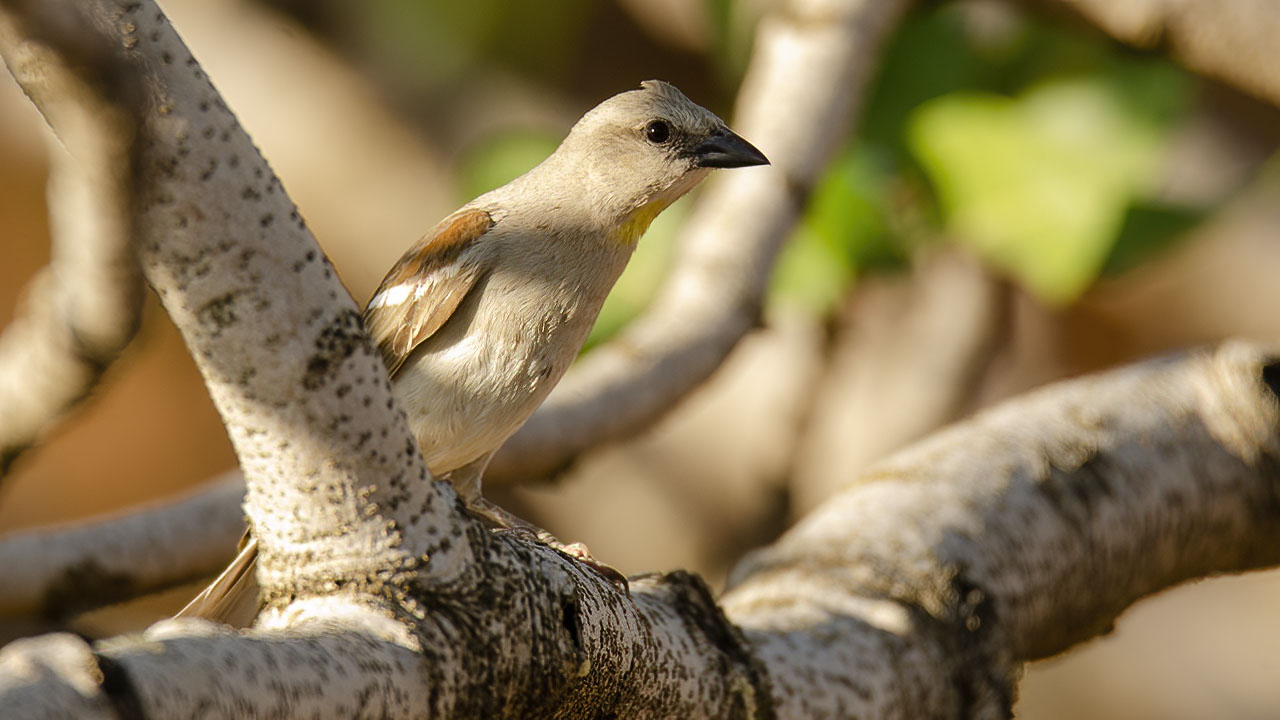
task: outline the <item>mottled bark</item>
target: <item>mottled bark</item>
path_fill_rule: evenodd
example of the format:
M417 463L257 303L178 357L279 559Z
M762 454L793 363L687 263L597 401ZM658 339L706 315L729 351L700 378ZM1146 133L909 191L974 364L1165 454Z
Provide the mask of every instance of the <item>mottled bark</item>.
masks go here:
M1008 714L1021 663L1051 655L1108 630L1119 613L1141 597L1194 577L1266 567L1280 561L1280 359L1248 344L1228 344L1213 352L1193 352L1059 384L1010 401L943 431L882 462L798 524L774 545L749 557L739 566L721 607L744 631L769 669L781 717L1000 717Z
M666 718L1003 717L1009 714L1020 665L1101 633L1135 599L1190 578L1279 562L1280 359L1245 343L1168 358L1044 389L948 429L873 468L776 543L744 560L719 607L701 580L684 572L633 578L627 594L581 563L520 535L493 533L464 514L449 486L429 479L349 299L275 178L150 0L44 0L108 40L146 86L148 111L142 126L136 228L143 267L194 354L240 456L247 487L245 506L262 549L259 576L267 606L254 629L238 633L198 620L166 621L139 635L90 644L66 634L29 639L0 650L0 705L6 717L451 717ZM0 0L0 10L34 23L31 5ZM817 150L796 167L822 162ZM829 3L828 12L863 6Z
M158 624L143 638L58 650L66 659L54 663L41 639L0 652L0 701L26 699L34 717L56 716L70 697L94 706L137 706L156 716L181 716L199 705L214 715L246 717L326 708L318 716L595 717L599 713L628 717L1005 717L1010 710L1020 666L1106 631L1123 609L1145 595L1196 576L1261 567L1280 561L1280 435L1280 359L1244 343L1172 357L1053 386L988 411L891 457L813 513L778 543L745 559L718 610L697 578L680 574L633 579L630 598L568 558L515 538L476 533L468 571L397 599L408 613L385 613L341 596L299 599L242 636L191 621ZM42 662L56 666L45 676L18 669Z

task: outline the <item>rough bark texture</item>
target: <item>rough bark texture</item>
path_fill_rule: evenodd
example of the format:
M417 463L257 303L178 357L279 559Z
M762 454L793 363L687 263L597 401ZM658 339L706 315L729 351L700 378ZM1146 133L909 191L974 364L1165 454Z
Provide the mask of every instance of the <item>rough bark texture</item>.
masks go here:
M1020 665L1104 632L1123 609L1142 596L1192 577L1259 567L1279 561L1280 359L1244 343L1172 357L1050 387L982 414L892 457L814 513L779 542L743 561L719 611L699 580L680 574L633 579L630 598L568 558L515 538L476 533L474 563L466 574L406 597L399 619L336 596L298 600L247 635L230 634L193 621L156 625L145 638L57 652L37 640L0 652L0 700L30 701L33 717L54 717L74 698L88 706L137 706L156 716L181 716L200 705L217 715L246 717L340 707L340 716L408 716L424 712L461 717L862 717L1002 717L1008 714ZM388 684L379 680L389 672L414 679ZM28 668L49 662L55 669L39 677Z
M84 3L94 23L124 48L124 58L148 79L149 112L142 131L137 223L140 259L147 277L190 347L238 454L247 484L246 510L262 547L261 579L267 601L286 600L304 589L363 586L383 582L372 577L431 556L442 567L451 553L441 550L449 502L429 478L402 419L386 410L393 404L382 366L363 333L357 309L275 177L162 14L149 3ZM345 537L344 551L325 542L337 533ZM465 543L453 542L452 552L464 551Z
M1280 407L1280 360L1247 344L1228 344L1218 350L1171 357L1056 385L1006 403L923 441L880 464L789 531L779 542L742 562L721 606L744 630L770 669L781 717L932 717L949 705L959 717L992 717L1007 713L1020 663L1046 657L1108 630L1119 613L1137 599L1190 578L1268 566L1280 561ZM811 695L814 677L828 678L819 694ZM834 676L837 667L855 670Z
M268 607L252 630L234 633L201 621L166 621L139 635L90 644L66 634L29 639L0 650L0 704L7 717L451 717L664 718L1007 717L1020 665L1102 632L1133 600L1189 578L1279 562L1280 359L1246 343L1167 358L1048 388L984 413L897 454L825 503L780 541L744 560L719 608L701 580L682 572L633 578L628 595L576 560L515 534L494 534L465 515L448 485L430 482L349 299L274 177L154 4L148 0L45 1L119 47L120 56L146 84L136 228L143 268L192 349L240 455L248 489L246 508L262 547L260 574ZM869 5L801 2L761 31L797 42L762 42L760 52L793 52L817 62L850 57L844 31L800 37L829 17L849 18ZM28 20L36 16L18 0L0 0L0 8ZM794 166L813 169L824 155L815 147Z

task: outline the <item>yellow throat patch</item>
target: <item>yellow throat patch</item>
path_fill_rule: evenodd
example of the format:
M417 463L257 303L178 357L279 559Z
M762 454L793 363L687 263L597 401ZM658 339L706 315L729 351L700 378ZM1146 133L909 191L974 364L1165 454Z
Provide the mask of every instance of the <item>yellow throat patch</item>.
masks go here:
M619 230L619 239L626 244L635 244L646 231L653 221L670 203L663 200L658 199L637 209L621 226Z

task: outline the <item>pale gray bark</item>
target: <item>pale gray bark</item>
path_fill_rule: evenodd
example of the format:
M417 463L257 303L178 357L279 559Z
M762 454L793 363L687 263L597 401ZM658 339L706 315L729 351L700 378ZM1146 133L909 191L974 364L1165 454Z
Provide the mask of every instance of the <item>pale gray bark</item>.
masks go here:
M246 505L262 550L259 576L267 606L256 627L241 634L191 620L159 623L143 635L90 644L65 634L31 639L0 650L0 706L8 717L606 717L649 718L1007 717L1020 664L1096 635L1135 599L1191 577L1279 562L1280 359L1244 343L1168 358L1049 388L994 409L902 452L823 505L780 541L743 562L719 608L701 581L683 572L634 578L628 595L580 563L521 536L492 533L465 515L448 485L431 481L391 399L383 367L368 345L354 308L280 187L156 6L148 0L38 3L82 12L149 84L137 228L143 267L195 355L240 456L248 490ZM2 0L0 10L32 18L28 4Z
M243 481L237 472L227 479L221 479L191 495L147 508L89 522L18 532L0 539L0 566L5 580L0 585L0 617L37 616L54 619L216 574L230 559L245 526L240 504L244 495Z
M625 717L1007 717L1021 663L1054 653L1106 630L1124 608L1144 595L1195 576L1260 567L1280 561L1280 503L1276 502L1280 452L1280 360L1244 343L1167 358L1047 388L984 413L889 459L806 519L781 541L745 560L722 604L728 625L696 579L681 575L636 578L629 598L568 559L512 538L478 535L474 569L406 602L411 612L394 619L338 596L299 600L244 636L192 622L161 623L144 638L59 650L61 661L39 640L0 653L0 701L24 699L53 717L75 699L87 707L135 705L156 716L182 716L202 701L216 716L257 716L282 711L338 716L588 717L599 711ZM188 665L226 667L225 673L184 675ZM42 662L54 666L45 676L17 670Z
M999 717L1007 715L1021 663L1060 652L1109 629L1117 616L1137 599L1190 578L1267 566L1280 561L1280 402L1280 359L1240 342L1219 349L1165 358L1053 386L1015 399L922 441L873 468L806 518L774 545L745 559L721 604L769 668L780 717Z

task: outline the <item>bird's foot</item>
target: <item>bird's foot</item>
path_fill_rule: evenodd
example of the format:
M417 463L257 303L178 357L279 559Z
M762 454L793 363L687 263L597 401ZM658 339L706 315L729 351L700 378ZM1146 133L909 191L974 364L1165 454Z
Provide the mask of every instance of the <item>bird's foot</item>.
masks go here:
M620 571L594 558L585 544L578 542L566 544L561 542L550 533L541 529L483 498L475 502L468 503L468 510L476 517L494 526L495 530L499 532L519 535L528 539L542 543L561 553L578 561L595 571L605 579L623 591L629 593L629 586L625 577Z
M539 530L536 537L539 541L563 554L575 559L594 570L605 579L629 595L629 585L625 576L615 568L594 558L586 545L580 542L565 544L544 530Z

